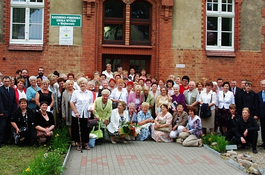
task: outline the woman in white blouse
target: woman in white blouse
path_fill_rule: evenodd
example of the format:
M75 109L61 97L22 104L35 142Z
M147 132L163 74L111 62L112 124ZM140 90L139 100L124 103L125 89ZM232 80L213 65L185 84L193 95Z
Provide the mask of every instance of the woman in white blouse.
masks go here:
M124 81L125 80L119 79L117 81L117 88L116 88L112 91L110 97L108 97L112 100L113 104L113 108L117 108L117 105L116 106L114 105L115 103L118 104L121 101L125 101L123 102L127 103L127 94L126 89L123 89Z
M230 86L229 82L224 82L222 86L223 87L223 91L219 91L218 94L217 101L218 111L216 117L216 122L217 126L221 127L222 131L221 129L222 134L226 132L227 130L227 120L230 114L229 109L229 105L231 104L235 104L234 97L233 93L230 90L229 92Z
M207 82L206 85L206 90L201 92L199 99L199 102L201 106L205 103L207 104L211 111L211 117L207 118L201 118L202 126L204 135L205 133L206 135L206 129L209 128L211 133L214 131L215 113L216 95L216 93L211 90L213 86L212 82Z
M90 109L89 108L89 104L94 102L93 101L93 95L91 91L87 90L86 89L88 82L86 78L80 77L77 81L78 85L80 86L80 90L75 90L72 94L71 101L70 99L70 104L72 111L72 138L77 144L77 149L78 151L82 150L80 143L79 126L78 122L80 122L81 138L81 142L82 142L85 149L88 150L90 149L88 145L87 144L89 140L89 135L90 131L87 126L87 119L91 117L90 116L92 110Z

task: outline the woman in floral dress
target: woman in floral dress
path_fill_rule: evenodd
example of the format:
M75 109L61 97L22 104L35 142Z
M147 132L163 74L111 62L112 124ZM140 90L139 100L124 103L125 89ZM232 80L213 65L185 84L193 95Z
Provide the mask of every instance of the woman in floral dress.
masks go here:
M153 139L157 142L172 142L172 140L169 136L169 134L172 128L172 119L173 119L172 115L168 112L168 105L164 104L160 105L161 111L156 118L153 125L152 126L152 133L151 135Z
M148 138L150 135L149 127L154 121L149 111L149 103L145 102L143 102L141 106L142 108L142 110L138 112L137 117L138 125L138 129L140 129L140 132L136 138L136 140L142 141Z

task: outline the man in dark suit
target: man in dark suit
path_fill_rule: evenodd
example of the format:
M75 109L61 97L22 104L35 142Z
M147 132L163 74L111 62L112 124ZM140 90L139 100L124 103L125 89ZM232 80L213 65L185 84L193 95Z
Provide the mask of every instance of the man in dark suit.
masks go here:
M10 121L11 116L12 112L16 109L17 105L16 104L15 90L14 89L10 87L10 79L8 76L4 76L6 77L3 77L3 86L0 87L0 148L2 142L7 142L9 135L11 126Z
M27 69L22 69L22 75L21 73L23 80L24 78L25 82L24 88L28 88L30 85L28 71Z
M231 80L230 87L229 91L230 90L234 95L235 98L240 91L240 88L235 85L237 84L236 80L232 79L234 80ZM236 102L236 97L235 99L235 104Z
M265 79L260 82L260 83L262 90L259 92L258 93L259 109L259 116L261 127L261 134L262 142L264 142L260 145L259 146L263 147L265 150Z

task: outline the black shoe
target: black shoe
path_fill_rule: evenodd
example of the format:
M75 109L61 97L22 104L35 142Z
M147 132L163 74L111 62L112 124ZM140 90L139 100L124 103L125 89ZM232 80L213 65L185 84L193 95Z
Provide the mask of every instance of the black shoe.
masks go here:
M257 154L258 152L256 149L252 151L254 154Z

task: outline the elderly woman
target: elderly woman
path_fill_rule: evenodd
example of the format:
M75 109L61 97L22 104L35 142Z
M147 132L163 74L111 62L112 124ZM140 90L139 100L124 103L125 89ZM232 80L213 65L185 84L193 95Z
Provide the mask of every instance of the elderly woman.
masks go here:
M15 81L14 77L10 76L10 87L14 88L14 89L18 86L15 85Z
M135 113L135 104L133 103L129 103L128 106L128 112L127 110L129 118L129 122L131 122L137 124L138 123L137 120L137 113Z
M128 143L125 140L126 135L122 134L121 133L121 126L127 122L129 121L128 114L125 110L126 108L126 103L122 101L118 103L118 105L117 109L113 109L111 113L111 120L107 128L111 136L111 142L114 144L116 144L116 138L121 138L123 142L124 143Z
M17 80L17 88L15 88L15 93L17 105L19 105L19 101L22 97L23 98L27 99L26 93L26 89L24 88L25 82L26 81L22 78L21 78Z
M172 111L174 112L178 111L176 109L176 105L177 104L181 103L183 106L185 111L186 109L185 97L183 93L182 95L179 91L180 88L178 84L175 84L173 87L174 93L175 94L171 96L172 100L172 104L175 104L175 105L172 105Z
M73 88L76 90L80 90L80 88L77 83L76 81L75 83L75 75L72 73L71 73L67 74L68 81L69 80L73 80L74 82Z
M40 143L44 143L48 140L50 139L53 134L54 126L55 128L54 118L52 113L47 111L48 105L48 103L44 101L43 100L40 104L40 111L35 113L35 118L34 120L35 128L37 131L37 135L39 138Z
M201 93L204 89L203 86L203 82L201 81L197 83L196 86L199 93L200 95Z
M150 135L149 126L154 122L153 118L148 110L149 110L149 104L145 102L143 102L141 106L142 110L138 112L137 117L138 127L140 128L140 132L137 137L136 140L142 141L147 139Z
M229 105L231 104L235 104L234 96L232 92L230 90L229 92L230 86L229 82L224 82L222 86L223 87L223 91L219 91L218 96L216 102L218 107L218 111L216 117L216 122L217 126L220 126L222 130L221 131L223 135L227 130L227 120L230 114L229 109Z
M202 145L202 141L200 138L202 134L202 129L201 120L199 116L195 115L196 113L196 108L191 106L189 106L188 109L189 116L188 118L188 122L186 126L186 127L183 128L183 132L180 133L179 136L183 141L184 139L183 143L181 140L183 146L188 147L192 147L190 146L197 147L201 147Z
M41 91L41 88L37 86L36 82L37 80L38 79L34 76L30 76L29 79L30 84L31 86L27 88L26 94L28 102L28 108L29 108L35 112L36 110L37 104L36 106L35 99L36 94L40 89Z
M65 84L66 88L62 95L62 103L61 107L62 111L62 117L66 122L67 127L68 125L70 137L72 138L72 134L71 127L72 121L72 117L71 115L72 111L70 105L70 100L72 96L74 89L73 90L74 82L73 80L67 80ZM76 146L75 141L74 143L73 138L72 141L72 146Z
M154 98L154 102L155 102L157 97L161 94L160 90L157 89L158 87L157 83L152 83L151 87L151 91L149 92L152 97Z
M96 98L99 97L100 86L100 82L97 80L93 82L95 83L95 85L93 91L95 94Z
M113 73L111 71L111 64L106 64L106 70L101 73L106 75L106 79L109 81L111 78L115 78L113 76Z
M36 82L37 86L41 88L42 81L42 77L37 77L37 78Z
M154 99L150 93L149 94L150 91L148 86L144 86L143 91L142 95L143 93L143 102L145 102L149 103L149 112L152 114L154 103Z
M77 149L78 151L82 150L82 146L80 142L80 140L83 144L84 149L89 150L90 148L87 144L89 140L89 135L90 131L87 126L87 121L89 117L90 119L90 113L92 110L88 108L90 103L93 103L93 93L87 90L86 89L88 82L86 78L80 77L77 81L78 84L80 88L80 90L75 90L72 95L70 102L71 110L72 108L72 138L76 143L77 141Z
M34 122L34 112L30 109L27 106L27 101L25 98L21 98L19 101L19 106L13 113L11 117L11 124L13 127L11 130L13 134L15 142L15 144L19 144L18 145L22 143L29 144L32 140L32 135L34 128L33 124Z
M135 88L135 92L131 92L128 98L127 104L132 103L136 104L135 105L135 112L137 113L140 109L141 105L143 101L143 95L141 93L142 87L140 85L136 85Z
M96 92L93 91L95 86L95 82L93 81L89 81L87 85L87 90L89 90L93 95L93 103L95 101L96 97Z
M37 108L35 109L39 110L40 108L40 102L42 101L46 101L48 105L47 111L51 112L52 111L53 111L54 98L52 92L49 91L48 88L50 81L48 79L44 79L43 81L42 79L42 83L41 90L37 91L36 95L35 96L35 102L37 106Z
M162 91L161 90L161 88L165 87L165 81L163 79L159 79L158 84L158 90Z
M163 104L165 104L169 106L171 105L171 100L172 100L170 96L169 96L167 92L167 88L166 87L162 87L161 90L161 95L158 96L155 103L155 112L157 116L159 112L161 112L160 106Z
M112 102L109 98L110 94L110 91L107 89L105 89L101 92L102 96L97 98L94 103L94 112L93 110L94 118L101 122L101 128L103 132L103 137L106 141L109 137L107 131L106 133L106 128L109 123L110 118L112 110ZM98 138L97 143L101 142L100 143L103 141L100 139L99 140Z
M169 134L172 128L172 116L168 111L168 106L165 104L160 105L161 111L155 119L151 129L152 129L152 133L151 135L153 139L157 142L172 142L171 137L170 139Z
M173 90L174 81L170 79L168 81L167 79L166 86L168 90L168 93L170 96L174 95L174 88Z
M114 89L111 93L110 97L108 97L112 100L113 104L112 105L113 109L117 108L117 106L120 101L125 101L123 102L127 103L126 93L126 89L123 89L124 80L120 79L118 79L117 84L117 88Z
M213 133L214 129L215 113L216 95L216 93L211 90L213 86L214 85L210 82L207 82L206 85L206 91L202 91L199 98L199 102L201 106L201 111L205 109L202 108L205 108L211 110L211 116L207 118L203 118L203 116L200 116L201 118L202 125L203 129L203 133L206 134L206 128L209 128L211 133Z
M176 112L174 112L173 116L172 125L173 127L171 132L170 133L170 138L175 139L179 136L177 135L182 132L184 128L187 124L188 119L188 115L186 111L184 111L184 107L183 104L179 103L178 103L176 108Z
M116 87L116 80L112 78L109 80L109 85L108 89L112 90L110 91L112 92Z

